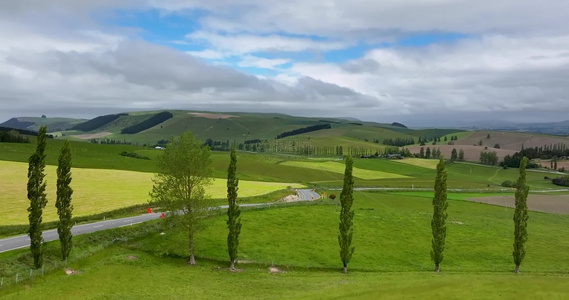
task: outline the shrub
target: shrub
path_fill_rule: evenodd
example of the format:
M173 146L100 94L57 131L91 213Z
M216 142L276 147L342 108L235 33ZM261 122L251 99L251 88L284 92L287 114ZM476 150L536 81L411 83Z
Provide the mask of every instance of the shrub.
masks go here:
M328 197L333 200L336 198L336 194L335 193L331 193Z
M505 180L507 181L503 181L501 184L502 187L508 187L512 188L515 187L515 182L514 182L510 180Z

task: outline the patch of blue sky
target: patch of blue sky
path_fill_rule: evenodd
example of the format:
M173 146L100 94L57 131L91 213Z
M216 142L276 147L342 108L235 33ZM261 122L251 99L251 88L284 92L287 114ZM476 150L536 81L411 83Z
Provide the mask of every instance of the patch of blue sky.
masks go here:
M151 10L137 11L127 10L121 10L115 11L114 16L103 20L111 25L141 29L142 30L138 33L139 37L149 42L168 46L183 51L196 51L203 50L203 46L198 44L177 44L172 42L184 40L185 35L199 29L200 26L198 22L199 18L207 13L201 10L185 11L184 14L164 14L157 10Z

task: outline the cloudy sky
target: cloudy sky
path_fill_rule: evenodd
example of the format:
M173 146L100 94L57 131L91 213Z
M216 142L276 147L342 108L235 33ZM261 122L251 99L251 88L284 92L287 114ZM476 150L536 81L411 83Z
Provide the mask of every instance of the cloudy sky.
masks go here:
M179 109L232 111L278 112L304 116L336 116L383 122L401 121L416 126L464 124L480 120L502 120L526 122L569 120L569 2L556 0L529 1L523 0L421 0L345 1L325 0L279 1L253 0L89 0L19 0L0 2L0 121L16 116L55 116L90 117L113 112L156 109Z

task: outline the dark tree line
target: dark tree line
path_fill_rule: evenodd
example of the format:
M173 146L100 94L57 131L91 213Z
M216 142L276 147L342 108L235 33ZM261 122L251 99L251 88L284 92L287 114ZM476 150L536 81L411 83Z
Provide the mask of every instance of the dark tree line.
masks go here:
M0 132L0 142L7 143L30 143L29 138L21 135L16 131L12 130L7 132L1 131Z
M217 141L210 139L206 139L203 145L208 145L211 150L220 151L230 151L231 149L231 145L229 141L230 140L224 141Z
M99 128L107 124L116 120L122 116L128 116L128 114L126 113L123 113L119 114L111 114L109 115L99 116L95 118L71 127L71 130L76 130L83 131L85 132L94 130Z
M319 125L314 125L302 128L295 129L290 131L284 132L278 135L277 135L276 139L279 139L284 138L290 136L306 133L325 129L330 129L332 125L328 124L317 124Z
M387 138L383 140L383 144L385 145L389 145L393 146L402 147L407 145L411 145L415 144L415 140L412 138L394 138L396 139L391 138Z
M248 140L244 141L244 143L245 145L250 144L255 144L263 142L259 139L251 139L253 140Z
M117 144L128 145L132 145L132 142L131 142L124 140L120 140L110 139L104 138L106 139L92 139L88 141L93 144L113 144L111 145Z
M121 130L121 134L135 134L160 124L169 119L173 117L173 114L167 111L165 111L155 115L150 118L132 126L125 128Z

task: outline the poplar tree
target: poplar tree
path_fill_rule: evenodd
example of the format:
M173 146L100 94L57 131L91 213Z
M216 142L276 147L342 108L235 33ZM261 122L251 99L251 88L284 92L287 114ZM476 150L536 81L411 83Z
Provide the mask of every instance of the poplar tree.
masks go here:
M228 217L227 225L228 225L229 232L227 240L228 248L228 253L230 257L230 268L232 271L238 254L239 236L242 226L240 216L240 209L237 203L238 179L236 176L236 166L237 160L235 147L232 147L230 158L230 163L228 169L227 189L228 209L227 213Z
M451 161L453 162L457 160L458 158L458 156L456 148L453 148L451 154Z
M37 145L35 153L29 158L28 178L27 189L27 197L30 201L30 205L28 209L29 215L29 227L28 234L30 238L30 248L34 261L35 268L40 268L43 264L43 248L42 223L42 214L47 202L46 196L45 170L46 126L40 127L37 139Z
M340 197L341 210L340 214L339 233L338 238L340 249L340 255L343 265L343 273L347 273L347 266L352 256L355 249L351 245L353 234L353 223L354 211L352 210L353 198L353 185L354 183L352 174L353 164L353 160L351 156L346 157L346 163L343 187Z
M528 215L527 200L529 189L529 187L526 182L526 173L527 157L523 157L519 169L519 177L516 184L515 201L515 207L513 219L514 223L514 232L513 257L515 265L515 273L519 273L519 268L526 254L524 245L528 238L527 229L527 221L529 217Z
M62 258L62 260L66 261L72 248L72 237L71 228L73 227L72 216L73 207L71 204L73 189L69 186L72 180L71 173L71 151L69 142L66 140L62 148L59 158L57 172L57 197L55 205L57 209L59 220L57 231L59 236Z
M437 167L437 174L434 189L434 197L432 202L433 208L433 215L431 223L432 231L432 243L431 258L435 265L435 272L439 273L439 266L443 259L444 255L443 256L446 236L446 223L448 203L447 200L447 172L445 166L444 157L441 157Z

